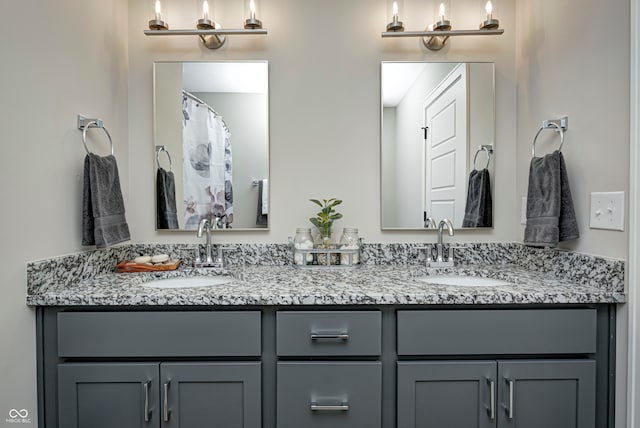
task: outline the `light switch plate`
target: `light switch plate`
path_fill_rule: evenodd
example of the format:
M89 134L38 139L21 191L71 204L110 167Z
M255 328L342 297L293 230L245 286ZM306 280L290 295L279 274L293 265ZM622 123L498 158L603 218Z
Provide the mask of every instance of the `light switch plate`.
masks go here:
M526 209L527 205L527 199L526 197L522 197L521 202L521 223L522 225L526 225L527 221Z
M624 231L624 192L591 192L591 198L590 221L590 228L595 229L604 229Z

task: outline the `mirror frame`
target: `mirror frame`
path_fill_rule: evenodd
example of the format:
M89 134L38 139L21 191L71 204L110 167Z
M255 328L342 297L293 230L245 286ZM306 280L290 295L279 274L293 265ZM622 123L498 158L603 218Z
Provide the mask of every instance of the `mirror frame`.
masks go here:
M183 61L166 61L160 60L153 62L153 88L152 92L153 130L153 136L152 147L154 172L156 169L156 147L158 144L156 115L157 117L157 99L156 88L157 84L156 67L159 64L183 64L188 63L192 64L229 63L262 63L266 64L267 70L266 130L267 146L267 162L266 166L267 170L266 178L268 179L269 204L267 218L267 227L244 227L225 229L216 229L214 233L225 232L223 233L236 232L269 232L271 225L271 216L272 212L271 205L271 145L270 122L270 89L271 85L268 60L233 60L191 61L187 60ZM195 233L198 229L158 229L155 218L157 206L157 185L154 174L154 182L153 186L154 192L154 228L156 232L183 233ZM178 158L182 161L182 155ZM174 163L177 160L172 159Z
M383 214L384 210L383 187L384 183L383 172L383 164L384 160L383 155L384 121L383 119L384 109L383 88L384 78L383 64L412 64L416 63L433 64L440 64L444 63L453 64L493 64L493 70L491 84L492 85L493 119L492 129L493 135L493 143L492 163L490 171L491 175L492 215L492 227L454 227L456 231L477 230L493 230L495 227L495 177L496 125L497 121L496 110L496 75L495 62L489 61L381 61L380 70L380 150L379 148L380 162L379 166L380 174L380 230L385 231L437 231L437 228L417 227L385 227ZM470 172L471 171L467 171L467 177ZM467 183L464 188L468 187Z

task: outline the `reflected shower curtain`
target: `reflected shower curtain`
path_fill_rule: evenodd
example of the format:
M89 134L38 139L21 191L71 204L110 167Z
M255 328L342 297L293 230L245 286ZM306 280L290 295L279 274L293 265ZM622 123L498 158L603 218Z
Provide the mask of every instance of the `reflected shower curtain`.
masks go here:
M219 228L230 228L233 221L232 160L231 156L230 133L220 115L215 114L209 106L183 95L183 179L185 204L184 223L186 229L197 229L201 219L209 219L213 224L216 220Z

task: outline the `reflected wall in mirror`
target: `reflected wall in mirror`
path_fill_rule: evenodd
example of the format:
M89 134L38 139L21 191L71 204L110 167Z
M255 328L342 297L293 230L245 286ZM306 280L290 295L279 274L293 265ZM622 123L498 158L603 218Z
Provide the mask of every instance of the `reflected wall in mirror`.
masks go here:
M493 176L493 157L489 157L488 150L478 151L481 145L494 145L495 120L494 65L490 63L383 62L381 68L381 229L418 229L431 228L443 218L451 219L455 228L468 227L492 227L492 222L491 192Z
M154 62L154 133L156 176L156 229L189 230L197 229L200 220L204 218L215 221L221 229L266 229L268 225L268 192L269 154L268 109L268 63L264 61L216 62Z

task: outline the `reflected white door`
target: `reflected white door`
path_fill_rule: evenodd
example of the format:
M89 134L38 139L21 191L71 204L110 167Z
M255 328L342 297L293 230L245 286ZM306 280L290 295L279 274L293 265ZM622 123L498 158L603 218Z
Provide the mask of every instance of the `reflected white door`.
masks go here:
M424 106L424 122L428 130L425 145L425 209L427 216L432 218L437 222L444 218L450 219L456 227L461 227L466 201L467 161L467 122L468 118L467 107L467 75L466 64L459 64L441 83L426 100Z

